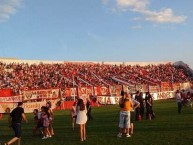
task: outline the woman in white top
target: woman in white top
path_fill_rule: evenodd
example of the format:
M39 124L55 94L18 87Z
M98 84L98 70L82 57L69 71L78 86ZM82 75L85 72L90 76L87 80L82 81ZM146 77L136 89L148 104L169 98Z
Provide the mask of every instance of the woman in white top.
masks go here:
M79 124L80 126L80 140L82 141L86 140L86 127L85 127L87 120L87 112L85 104L83 100L82 99L78 99L77 108L77 115L76 124Z

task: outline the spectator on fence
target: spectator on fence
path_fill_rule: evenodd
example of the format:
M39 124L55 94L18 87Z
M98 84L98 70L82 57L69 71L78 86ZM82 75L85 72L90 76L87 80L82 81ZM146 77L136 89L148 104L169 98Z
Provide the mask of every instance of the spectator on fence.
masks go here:
M78 99L77 108L77 115L76 124L79 124L80 128L80 141L85 141L86 139L86 129L87 115L86 115L87 113L86 106L83 100L84 99Z
M18 145L20 145L21 141L22 130L21 127L22 120L23 120L27 123L28 122L26 117L24 113L24 109L22 107L23 103L21 102L19 102L17 107L13 110L12 111L10 114L8 119L9 123L9 128L10 126L13 130L15 134L15 136L10 140L6 143L4 144L6 145L10 145L17 141L18 143Z
M181 94L179 90L177 90L175 94L175 96L177 104L178 110L178 114L181 114L182 108L182 98Z

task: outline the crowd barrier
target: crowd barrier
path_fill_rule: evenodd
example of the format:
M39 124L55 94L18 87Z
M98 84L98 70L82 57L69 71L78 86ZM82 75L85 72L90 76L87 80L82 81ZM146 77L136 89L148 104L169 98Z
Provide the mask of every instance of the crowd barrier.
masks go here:
M33 109L39 109L42 107L41 106L45 105L48 100L52 102L52 106L54 110L70 109L72 105L74 100L77 96L81 96L84 98L90 97L92 101L92 105L95 106L105 105L110 104L118 104L120 97L120 93L122 89L123 89L132 93L134 93L138 90L142 92L144 92L144 97L146 92L150 90L152 90L150 92L155 100L173 98L175 93L176 89L191 89L191 87L190 83L186 83L180 84L181 83L176 83L171 86L171 83L162 83L161 88L162 89L159 89L164 91L159 91L157 86L148 86L149 90L147 90L147 86L143 85L141 85L135 86L136 90L132 92L130 87L129 89L128 86L121 85L105 87L104 86L92 87L67 88L55 88L51 89L29 90L25 90L21 91L20 95L12 96L8 96L10 95L4 96L0 95L0 113L6 113L8 107L10 111L11 110L16 107L17 102L23 101L24 103L24 108L26 113L30 113L33 112ZM3 90L0 91L1 93Z

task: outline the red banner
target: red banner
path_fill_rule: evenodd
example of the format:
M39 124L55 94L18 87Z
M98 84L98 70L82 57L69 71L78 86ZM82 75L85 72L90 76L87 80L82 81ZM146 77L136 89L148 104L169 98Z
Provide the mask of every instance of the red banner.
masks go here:
M79 93L78 91L79 95L80 96L89 96L93 94L93 87L79 87L78 89Z
M102 87L98 86L100 87L95 87L95 93L97 96L101 96L110 95L109 88L107 87Z
M161 90L162 92L167 91L171 91L172 89L172 84L168 82L162 82L161 85Z
M76 88L65 88L65 90L63 90L62 95L62 97L68 97L77 96L77 92Z
M7 97L12 96L12 90L10 89L0 89L0 97Z
M176 90L180 90L180 83L173 83L172 85L173 87L174 92Z

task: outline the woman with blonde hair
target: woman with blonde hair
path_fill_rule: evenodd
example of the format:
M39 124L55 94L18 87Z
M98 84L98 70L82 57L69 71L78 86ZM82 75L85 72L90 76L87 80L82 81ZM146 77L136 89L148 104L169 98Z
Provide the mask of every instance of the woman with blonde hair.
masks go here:
M120 111L119 126L119 132L117 136L118 137L122 137L122 135L124 132L125 130L126 132L126 137L131 137L129 133L130 123L130 112L132 109L132 103L130 94L129 94L126 92L124 92L123 96L120 100Z

